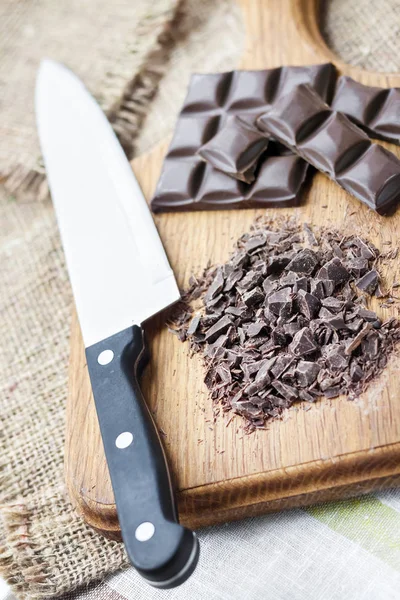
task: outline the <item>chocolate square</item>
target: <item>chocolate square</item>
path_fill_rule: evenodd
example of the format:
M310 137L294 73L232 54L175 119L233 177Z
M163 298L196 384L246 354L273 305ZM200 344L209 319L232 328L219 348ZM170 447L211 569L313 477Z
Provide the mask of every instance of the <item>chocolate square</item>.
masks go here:
M255 180L252 185L238 181L204 163L196 154L200 147L207 143L228 123L231 116L238 116L251 123L272 104L278 101L282 92L286 93L302 82L310 83L325 100L330 100L337 72L331 63L303 67L286 67L256 71L236 71L217 74L193 75L175 131L151 205L154 212L163 212L183 210L200 210L272 206L294 204L298 201L300 189L305 177L307 166L295 158L288 160L288 153L275 148L261 155L254 170ZM268 172L274 175L270 180L265 176Z

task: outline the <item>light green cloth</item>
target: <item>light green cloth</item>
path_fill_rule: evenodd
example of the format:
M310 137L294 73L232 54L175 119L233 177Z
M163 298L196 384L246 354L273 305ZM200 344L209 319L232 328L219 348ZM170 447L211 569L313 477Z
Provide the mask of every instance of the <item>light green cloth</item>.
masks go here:
M217 600L400 600L400 489L355 499L270 515L206 529L200 532L201 556L197 571L181 588L162 592L150 589L132 568L109 577L99 588L69 596L67 600L131 600Z

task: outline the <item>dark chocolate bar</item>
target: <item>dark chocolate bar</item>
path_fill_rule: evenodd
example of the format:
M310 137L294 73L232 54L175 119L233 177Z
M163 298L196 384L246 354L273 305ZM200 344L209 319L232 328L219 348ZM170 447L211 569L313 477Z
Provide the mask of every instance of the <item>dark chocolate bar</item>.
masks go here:
M333 92L336 75L335 67L331 63L306 67L286 67L257 71L238 71L216 74L193 75L185 101L177 123L174 135L163 166L162 171L151 205L154 212L189 210L202 210L262 206L272 206L296 203L308 167L294 157L278 156L276 146L271 154L268 150L260 159L255 174L256 180L252 185L237 181L208 165L197 155L197 151L220 131L232 116L238 116L251 123L282 95L286 94L300 83L306 82L313 86L324 99L330 100ZM272 174L271 179L264 178L266 173ZM262 181L257 180L261 174Z
M385 212L400 199L400 160L393 154L379 145L372 143L367 135L343 114L332 110L309 85L302 84L282 99L279 104L272 108L258 119L257 124L260 129L278 140L318 169L326 173L341 186L372 208L381 213Z
M338 81L334 97L331 105L332 109L342 112L368 133L370 137L400 144L400 88L383 88L367 86L360 83L347 76L341 76Z
M207 143L200 148L197 153L202 158L207 161L215 168L224 172L239 180L250 183L255 179L254 173L260 156L265 152L269 142L269 138L263 134L250 122L240 117L228 118L228 121L223 129Z
M214 168L205 162L195 157L190 160L175 161L169 160L165 162L158 186L158 192L154 197L151 205L154 212L171 212L183 210L204 210L234 208L245 208L290 206L295 203L307 172L307 163L292 153L285 156L267 156L260 166L255 181L251 184L240 181Z

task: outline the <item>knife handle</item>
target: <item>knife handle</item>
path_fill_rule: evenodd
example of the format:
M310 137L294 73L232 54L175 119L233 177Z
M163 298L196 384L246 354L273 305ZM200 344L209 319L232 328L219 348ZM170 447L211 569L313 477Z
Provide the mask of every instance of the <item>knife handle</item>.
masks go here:
M135 325L91 346L86 349L87 362L103 443L113 489L122 536L129 559L138 572L153 586L164 588L176 587L185 581L195 569L199 554L199 547L196 535L179 524L170 476L162 444L150 412L143 398L138 379L146 361L147 354L142 327Z

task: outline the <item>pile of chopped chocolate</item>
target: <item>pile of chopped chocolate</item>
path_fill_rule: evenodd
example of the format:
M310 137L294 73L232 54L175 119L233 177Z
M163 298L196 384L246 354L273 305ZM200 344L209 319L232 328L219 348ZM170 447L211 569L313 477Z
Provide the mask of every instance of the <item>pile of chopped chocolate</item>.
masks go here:
M312 230L307 224L303 227L293 221L283 223L279 229L273 229L270 223L257 223L251 233L242 236L234 253L226 264L206 271L200 280L192 278L191 286L184 298L186 307L175 321L175 331L182 341L188 338L192 351L203 353L206 369L205 382L215 403L226 411L232 410L245 418L250 429L264 426L267 419L281 415L282 411L298 401L314 402L319 397L333 398L343 394L353 399L381 372L400 337L399 323L394 317L382 323L376 313L366 308L366 299L371 294L382 298L388 295L382 289L378 270L379 262L389 254L383 255L369 242L356 236L344 237L332 230ZM203 305L198 314L193 315L192 302L201 296Z

